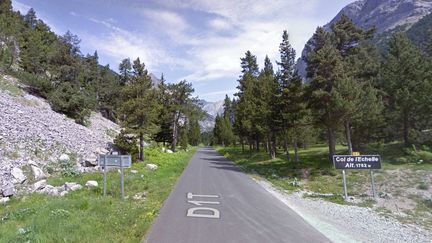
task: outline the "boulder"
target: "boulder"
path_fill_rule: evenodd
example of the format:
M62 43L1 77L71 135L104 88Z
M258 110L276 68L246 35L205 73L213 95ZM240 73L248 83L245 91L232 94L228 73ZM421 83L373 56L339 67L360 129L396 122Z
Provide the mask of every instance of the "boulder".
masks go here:
M80 184L73 182L66 182L64 186L65 190L68 191L73 191L82 189L82 186Z
M65 154L62 154L61 156L60 154L59 161L64 162L70 161L70 159L69 155Z
M5 204L11 199L9 197L5 197L0 199L0 204Z
M47 185L47 181L45 180L41 180L37 182L33 185L33 191L36 191L44 189Z
M2 194L5 197L10 197L14 195L16 191L15 190L14 186L10 186L8 187L3 189Z
M89 180L91 181L87 181L85 185L85 186L89 188L98 187L98 182L93 180Z
M168 153L172 154L174 152L172 150L168 149L167 148L166 153Z
M60 192L59 188L55 187L51 185L46 185L43 189L38 192L43 193L44 193L48 195L55 196L57 196L61 193Z
M64 196L69 192L67 191L63 191L61 192L60 192L59 196L63 197Z
M20 168L16 168L16 167L12 169L11 174L13 177L15 182L18 183L23 183L27 178L24 174L22 170Z
M32 164L31 169L35 180L39 180L46 179L47 177L43 171L39 168L33 165Z
M158 166L154 164L146 164L146 168L154 171L154 170L158 169Z
M98 150L97 148L97 153L100 154L108 154L109 152L107 149L103 148L99 148Z
M84 159L84 165L88 167L91 166L96 166L98 165L97 160L98 162L98 157L96 155L92 154L88 156Z

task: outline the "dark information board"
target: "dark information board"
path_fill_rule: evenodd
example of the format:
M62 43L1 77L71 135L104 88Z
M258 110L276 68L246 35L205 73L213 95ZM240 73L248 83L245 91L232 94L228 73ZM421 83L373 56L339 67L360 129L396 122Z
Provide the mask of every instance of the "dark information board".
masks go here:
M345 155L334 155L333 158L333 162L336 169L342 169L346 170L351 169L381 169L381 159L379 155L363 155L359 156Z

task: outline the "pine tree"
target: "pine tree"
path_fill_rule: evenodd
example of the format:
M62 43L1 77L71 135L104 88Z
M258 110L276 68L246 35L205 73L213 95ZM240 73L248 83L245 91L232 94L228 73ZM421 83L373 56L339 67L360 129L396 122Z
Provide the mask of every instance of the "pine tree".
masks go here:
M410 134L411 129L416 129L419 123L420 117L425 118L422 110L425 100L421 98L428 94L423 93L430 90L430 80L428 81L425 68L427 64L420 52L411 42L405 34L398 33L393 36L389 42L389 47L388 52L385 56L382 71L382 80L381 85L386 94L387 119L392 122L394 128L401 136L406 146L411 143ZM431 104L426 101L426 106ZM431 114L430 111L425 114Z
M144 136L156 133L158 129L156 122L160 107L157 101L157 96L156 92L152 87L152 83L144 64L137 58L133 63L132 75L122 90L122 95L124 99L122 103L122 123L128 133L132 133L138 136L140 149L139 152L139 159L144 161Z

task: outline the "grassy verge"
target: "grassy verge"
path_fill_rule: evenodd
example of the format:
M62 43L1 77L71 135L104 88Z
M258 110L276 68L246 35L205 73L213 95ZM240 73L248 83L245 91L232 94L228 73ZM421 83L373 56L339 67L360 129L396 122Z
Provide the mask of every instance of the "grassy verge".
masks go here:
M133 164L132 168L125 170L125 190L126 200L120 200L120 177L117 171L113 171L108 174L107 197L103 197L103 173L82 174L74 177L63 177L50 178L48 183L55 186L61 185L65 182L77 182L84 185L87 180L97 180L100 186L94 189L84 189L70 193L63 197L57 197L35 194L13 199L5 206L0 206L0 242L134 242L140 242L161 208L163 202L166 198L195 151L195 149L185 152L180 152L173 154L161 153L155 149L146 151L146 162ZM155 171L149 171L145 167L145 163L155 163L160 167ZM144 195L143 199L134 199L133 196L140 193ZM130 170L138 170L136 174L131 173Z
M300 162L296 163L288 160L286 155L279 151L277 158L272 160L264 151L249 153L249 151L243 153L240 147L216 148L219 152L237 164L246 172L255 177L264 178L277 187L287 192L291 192L295 190L304 190L310 192L307 197L318 197L339 204L348 204L372 208L385 217L394 217L402 223L416 224L426 229L432 228L432 189L430 185L432 181L432 151L429 147L415 148L404 148L403 144L395 143L388 144L373 144L365 147L360 154L379 154L382 158L382 170L375 170L375 183L378 197L371 198L371 188L369 171L355 170L347 171L348 196L354 196L355 200L347 202L342 197L343 190L341 172L335 169L327 157L327 147L322 145L313 146L307 149L299 149ZM342 154L346 153L346 148L342 146L337 146L337 153Z
M230 159L243 168L246 172L266 179L282 189L290 191L298 189L303 189L321 194L335 194L335 197L327 197L324 199L343 204L346 203L341 199L342 191L342 179L341 172L333 168L332 163L328 160L327 153L327 147L322 145L317 145L306 149L299 149L300 162L296 163L288 160L286 155L279 151L277 158L271 160L265 151L255 152L251 154L247 151L243 153L240 147L218 147L217 150L226 157ZM414 158L408 153L402 149L402 145L396 143L392 144L370 146L365 148L362 154L380 154L383 159L382 165L384 169L376 171L375 180L377 185L383 182L386 176L385 172L391 170L396 170L400 169L413 171L420 170L432 172L432 163L416 163ZM370 193L370 179L368 171L352 170L347 172L349 195L353 195L361 197L368 197ZM342 146L337 146L337 153L342 154L346 152L346 148ZM369 202L364 205L370 205Z

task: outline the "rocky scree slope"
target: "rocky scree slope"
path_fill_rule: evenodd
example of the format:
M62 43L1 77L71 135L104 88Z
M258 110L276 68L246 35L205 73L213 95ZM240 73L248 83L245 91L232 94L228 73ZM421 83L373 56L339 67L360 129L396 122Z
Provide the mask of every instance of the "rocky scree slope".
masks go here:
M49 167L55 167L61 159L66 158L74 169L81 172L89 170L86 166L97 166L97 154L108 152L114 138L120 129L118 125L104 118L99 114L92 114L90 119L91 125L87 127L78 124L64 115L54 112L45 100L28 94L21 89L18 80L10 76L0 75L0 197L6 190L11 191L20 184L26 182L19 179L21 167L32 166L42 169L46 175ZM9 89L3 87L13 87Z

